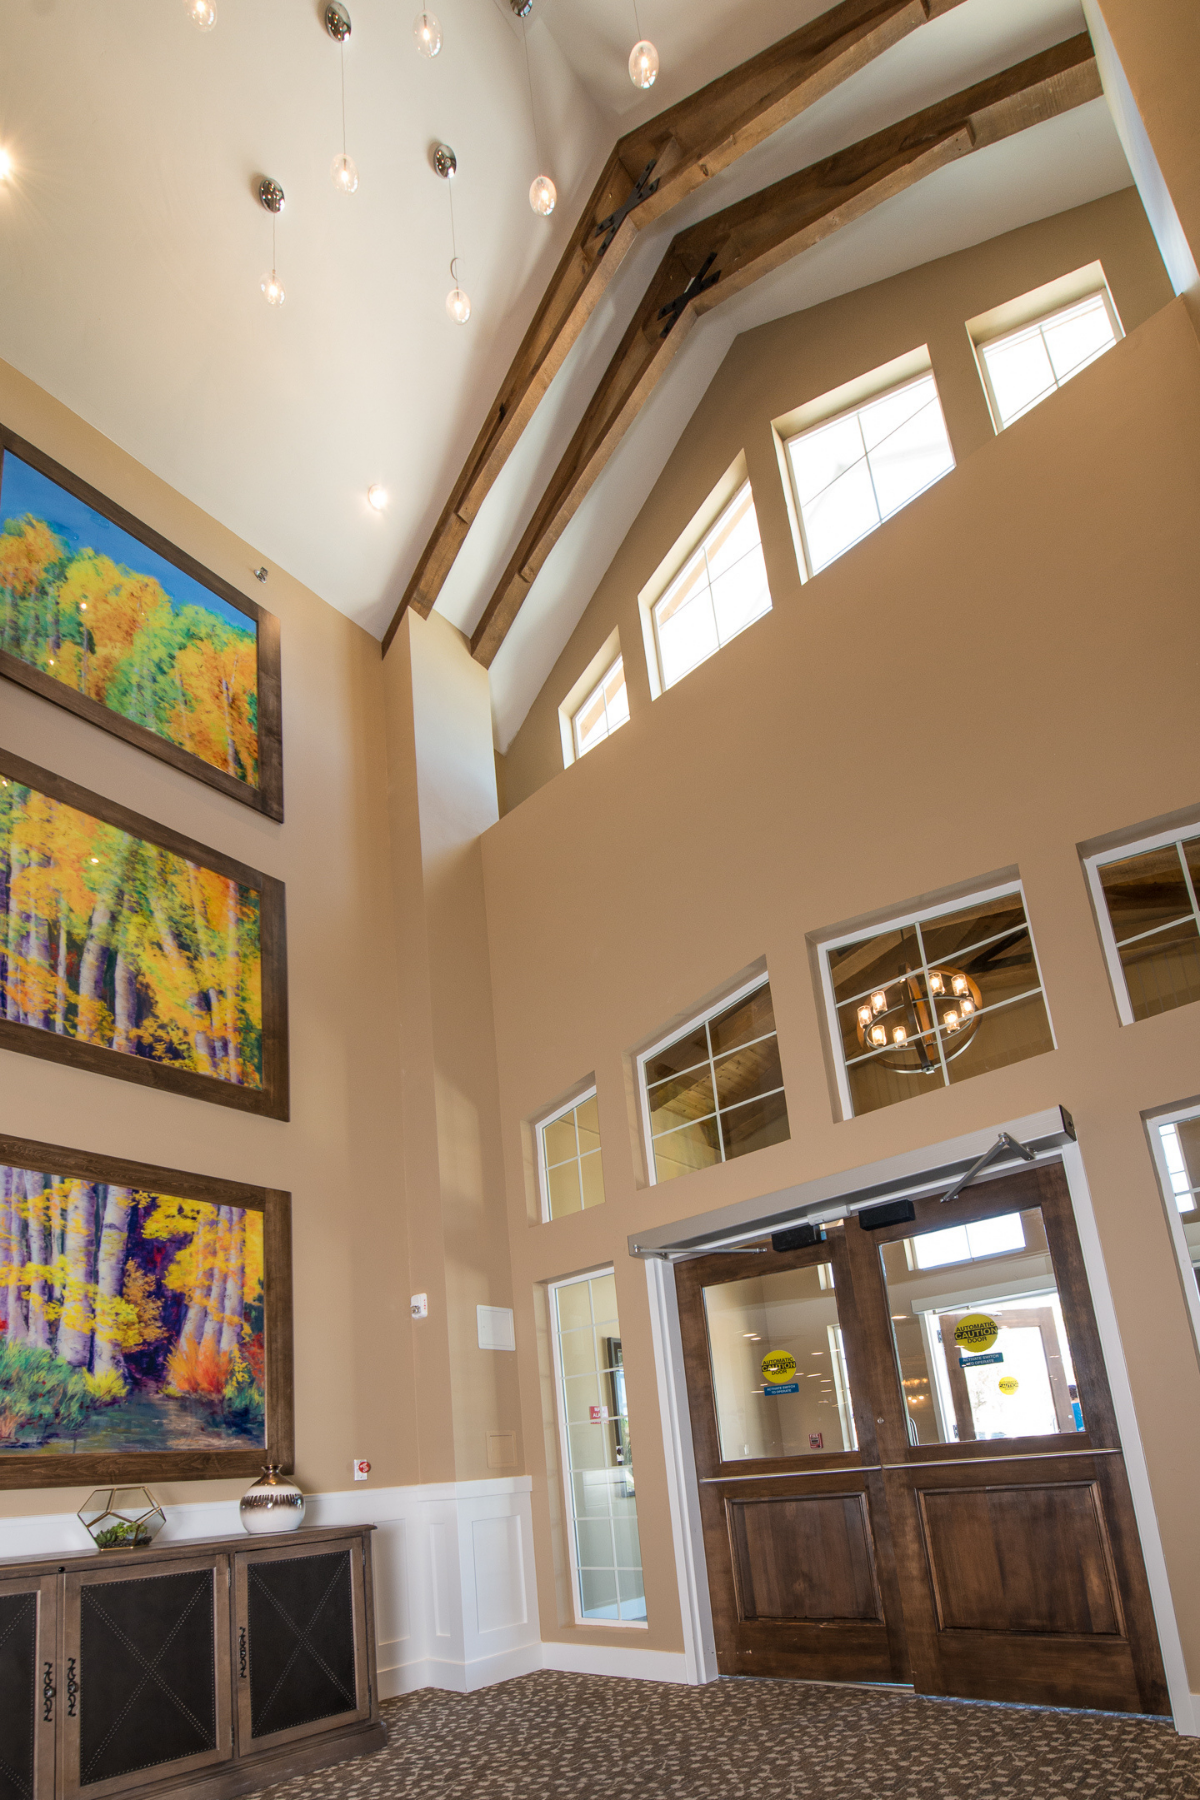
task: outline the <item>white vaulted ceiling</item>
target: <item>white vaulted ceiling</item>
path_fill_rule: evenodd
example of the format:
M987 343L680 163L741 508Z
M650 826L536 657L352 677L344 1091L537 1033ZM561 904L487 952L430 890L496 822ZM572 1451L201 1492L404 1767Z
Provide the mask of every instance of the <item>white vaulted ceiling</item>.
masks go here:
M381 636L614 138L822 11L824 0L637 0L642 29L659 47L664 73L649 95L634 92L624 68L634 31L632 0L536 0L528 37L544 155L561 197L551 221L535 219L525 196L536 167L522 35L506 0L433 0L446 40L436 61L420 58L411 37L418 0L347 0L355 29L345 52L347 147L361 171L357 194L338 195L328 173L341 141L339 49L323 30L319 0L219 0L216 29L199 34L179 0L6 0L0 15L0 138L17 164L14 182L0 188L0 355L367 630ZM961 162L887 204L704 322L548 562L491 672L498 743L507 746L734 332L1127 185L1130 177L1102 100ZM467 631L474 625L668 238L685 223L1083 28L1078 0L972 0L915 33L646 234L585 331L467 539L438 608ZM446 319L450 230L447 189L428 164L435 140L452 143L460 162L453 190L461 277L474 309L465 329ZM276 254L287 303L269 309L257 285L271 261L271 224L253 195L260 174L276 176L288 194ZM390 490L389 510L376 515L364 497L373 481Z

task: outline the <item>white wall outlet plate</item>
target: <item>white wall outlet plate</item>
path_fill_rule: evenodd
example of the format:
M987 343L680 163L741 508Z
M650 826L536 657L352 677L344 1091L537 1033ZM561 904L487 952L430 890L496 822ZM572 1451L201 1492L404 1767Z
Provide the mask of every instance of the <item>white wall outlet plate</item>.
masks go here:
M411 1295L410 1302L410 1308L412 1319L422 1319L428 1317L428 1297L425 1292Z
M366 1481L371 1471L371 1463L364 1459L355 1459L353 1463L353 1473L355 1481Z

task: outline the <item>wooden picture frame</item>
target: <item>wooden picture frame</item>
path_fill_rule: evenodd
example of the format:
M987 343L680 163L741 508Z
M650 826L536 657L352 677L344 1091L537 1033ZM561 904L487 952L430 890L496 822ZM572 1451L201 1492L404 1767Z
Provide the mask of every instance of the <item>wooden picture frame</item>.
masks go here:
M253 624L256 643L256 683L257 783L246 780L86 693L76 690L5 646L0 616L0 674L278 822L284 818L281 725L280 635L278 619L151 528L0 423L0 506L3 502L5 455L11 455L149 551Z
M291 1247L291 1198L288 1193L7 1135L0 1135L0 1166L78 1182L104 1184L219 1208L237 1208L262 1215L263 1370L264 1394L263 1442L210 1449L124 1450L97 1452L0 1449L0 1488L80 1487L253 1476L269 1461L289 1470L294 1460L294 1376Z
M243 1085L237 1080L153 1058L12 1018L0 1016L0 1047L165 1091L177 1093L284 1121L289 1118L289 1098L285 890L283 882L221 854L0 748L0 787L11 781L128 835L133 841L169 852L197 875L211 874L258 894L258 947L260 970L259 1085ZM6 962L0 985L0 1000L11 1010L10 978ZM229 1058L236 1078L241 1059ZM4 869L6 892L10 872Z

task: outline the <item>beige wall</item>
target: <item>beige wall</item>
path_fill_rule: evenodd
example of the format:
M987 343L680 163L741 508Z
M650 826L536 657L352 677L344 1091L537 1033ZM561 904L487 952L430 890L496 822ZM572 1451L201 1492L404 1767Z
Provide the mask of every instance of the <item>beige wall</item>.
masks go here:
M922 345L928 345L954 454L960 464L995 435L964 321L1098 259L1102 263L1126 331L1132 330L1171 298L1171 288L1135 189L1131 188L744 334L735 343L685 431L686 453L677 450L615 557L504 759L505 806L511 808L564 769L557 708L614 629L619 629L633 718L652 704L637 597L735 459L745 452L775 606L799 602L801 586L770 421Z
M1200 489L1200 349L1182 302L1172 302L1133 196L1125 194L739 339L643 510L507 769L509 783L529 795L485 835L484 860L526 1443L535 1446L544 1421L534 1329L541 1283L564 1274L614 1264L625 1343L652 1648L681 1644L644 1271L626 1255L626 1235L1063 1103L1075 1116L1131 1379L1193 1688L1200 1689L1200 1598L1191 1497L1200 1487L1200 1373L1140 1114L1200 1088L1200 1009L1191 1007L1124 1029L1117 1018L1076 848L1082 840L1200 803L1195 673L1200 647L1195 493ZM1052 1052L861 1118L836 1120L805 936L1014 866L1023 878L1058 1047ZM922 341L929 341L959 459L957 471L809 584L800 586L766 429L770 416ZM631 1052L765 955L771 978L790 1113L791 1141L657 1188L646 1185L632 1098ZM658 701L649 702L638 638L627 638L632 598L743 442L756 484L775 610ZM961 320L1099 254L1130 334L1110 355L999 438L990 433ZM594 1071L603 1139L607 1204L548 1225L529 1223L522 1123ZM633 675L633 720L608 743L551 781L552 707L617 619ZM554 1593L553 1500L534 1479L540 1592ZM560 1625L543 1600L543 1635L612 1643L612 1633ZM927 705L931 666L941 679L937 705Z
M351 1487L354 1456L372 1461L371 1487L414 1481L418 1468L398 1103L400 1076L397 974L388 853L382 666L376 642L277 568L260 591L249 571L265 560L8 367L0 365L0 419L281 618L286 822L280 826L12 684L0 681L0 743L41 765L283 880L287 885L291 1059L291 1123L273 1121L0 1051L0 1129L13 1134L285 1189L293 1192L298 1478L309 1491ZM59 1488L0 1492L0 1515L77 1508L87 1491ZM231 1498L246 1487L244 1481L155 1484L167 1502Z

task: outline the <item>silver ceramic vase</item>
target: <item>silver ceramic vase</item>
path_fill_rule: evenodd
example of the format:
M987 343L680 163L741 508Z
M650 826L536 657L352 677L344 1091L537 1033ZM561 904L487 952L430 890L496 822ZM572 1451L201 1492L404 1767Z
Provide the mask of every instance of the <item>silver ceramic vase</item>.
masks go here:
M279 1465L269 1465L264 1468L263 1476L248 1489L240 1501L241 1522L246 1532L253 1535L284 1532L297 1529L302 1523L306 1504L304 1495L294 1483L283 1476Z

